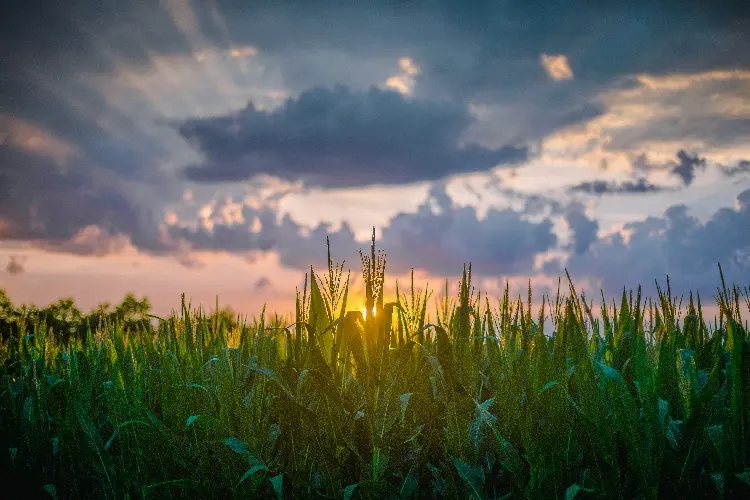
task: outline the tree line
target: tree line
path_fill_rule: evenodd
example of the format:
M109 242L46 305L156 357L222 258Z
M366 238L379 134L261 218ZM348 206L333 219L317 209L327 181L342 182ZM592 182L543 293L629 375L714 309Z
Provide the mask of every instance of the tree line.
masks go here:
M151 303L146 295L139 300L134 294L128 292L120 304L114 306L109 302L102 302L86 314L77 307L72 297L62 298L42 308L32 305L14 305L4 289L0 289L0 337L5 341L16 339L21 335L30 335L42 327L59 341L66 344L73 339L85 340L89 329L93 333L107 329L117 324L119 329L126 334L142 332L152 334L157 332L151 320L156 317L151 314ZM238 323L237 314L229 307L225 307L217 312L205 316L211 320L219 319L223 325L230 329Z

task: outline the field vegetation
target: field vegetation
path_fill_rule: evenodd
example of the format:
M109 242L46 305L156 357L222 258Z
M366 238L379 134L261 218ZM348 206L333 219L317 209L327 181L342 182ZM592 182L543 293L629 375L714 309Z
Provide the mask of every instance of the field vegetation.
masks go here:
M311 270L290 317L261 315L246 322L227 309L208 314L183 302L180 310L152 325L148 302L129 297L119 306L82 315L68 299L41 310L14 306L4 293L0 297L0 483L14 498L342 498L496 498L735 498L750 494L750 350L747 325L740 316L750 310L749 289L726 285L719 269L715 299L720 309L719 318L704 319L700 296L674 297L669 283L648 300L638 291L623 292L617 301L601 301L595 318L593 301L578 293L568 276L554 297L511 297L507 290L496 305L472 287L472 266L465 267L456 294L448 285L434 301L430 291L400 286L391 301L382 294L387 259L373 247L361 259L367 315L349 308L349 278L342 265L331 262L321 275ZM552 331L544 331L545 318L551 318Z

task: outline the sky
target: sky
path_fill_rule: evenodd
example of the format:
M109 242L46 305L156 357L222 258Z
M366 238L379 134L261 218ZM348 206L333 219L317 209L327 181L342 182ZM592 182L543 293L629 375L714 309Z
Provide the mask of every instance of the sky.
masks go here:
M281 314L293 311L294 295L310 268L324 271L328 236L333 258L352 270L352 300L363 295L358 249L368 250L372 228L386 256L386 301L393 299L395 279L403 290L413 267L416 285L441 289L446 278L454 289L465 263L471 262L475 286L491 297L499 296L506 282L520 292L530 280L538 292L554 291L565 269L590 297L613 297L641 283L647 296L655 293L655 279L678 293L699 292L709 303L719 284L718 263L730 282L750 286L750 4L743 1L599 1L594 3L551 1L389 1L89 0L1 0L0 5L0 266L0 284L15 302L42 305L71 295L85 311L104 301L118 303L128 292L148 297L158 315L179 307L180 293L211 310L216 300L246 314L257 314L264 304Z

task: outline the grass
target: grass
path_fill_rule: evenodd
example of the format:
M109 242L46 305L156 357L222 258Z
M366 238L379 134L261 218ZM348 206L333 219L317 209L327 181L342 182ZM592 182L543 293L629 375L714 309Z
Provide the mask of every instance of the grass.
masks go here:
M428 310L431 293L411 287L389 303L382 297L386 255L375 252L374 239L370 255L362 255L366 307L376 315L347 310L348 276L332 261L322 276L311 271L291 319L261 315L249 324L197 311L185 304L153 330L142 322L128 329L116 315L65 341L45 322L16 318L14 333L0 343L0 482L17 498L488 498L734 498L750 493L750 351L740 312L750 305L747 289L722 285L716 296L721 315L711 323L703 318L700 297L690 296L683 321L681 303L668 286L652 301L624 291L618 307L602 305L598 319L592 313L593 304L577 293L569 277L567 289L532 303L531 288L524 299L504 295L495 308L471 286L471 266L465 270L455 299L447 293ZM554 331L544 332L545 317L551 318Z

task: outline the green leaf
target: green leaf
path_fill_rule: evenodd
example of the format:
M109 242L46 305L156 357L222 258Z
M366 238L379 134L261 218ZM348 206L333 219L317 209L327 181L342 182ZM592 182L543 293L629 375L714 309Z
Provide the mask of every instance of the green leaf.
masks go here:
M48 484L44 485L44 490L51 495L54 500L58 500L56 499L58 498L55 485L50 483L51 484Z
M252 476L258 472L263 471L268 471L269 469L264 465L255 465L248 469L238 482L237 486L241 485L245 481Z
M201 366L200 371L204 370L207 366L208 367L211 363L218 362L218 356L214 355L213 355Z
M357 483L346 486L344 489L344 500L351 500L353 497L354 493L358 487L358 483Z
M245 442L233 437L227 438L221 441L233 451L238 454L245 455L250 463L254 465L261 465L262 463L251 451L248 446Z
M491 398L480 404L476 404L475 415L469 427L469 436L476 449L478 446L481 426L483 422L487 422L490 424L494 424L498 418L488 412L488 410L494 402L494 398Z
M412 472L414 466L412 466L406 476L399 491L399 498L408 498L412 496L417 489L418 485L418 481L414 476Z
M601 369L605 376L614 382L623 382L622 376L617 370L598 361L593 362Z
M199 415L192 415L187 418L185 429L186 428L187 429L201 416Z
M281 473L269 479L275 492L278 500L283 500L283 473Z
M138 420L129 420L118 425L112 435L105 444L104 449L105 451L109 449L122 428L128 425L134 424L138 424L143 425L149 427L153 427L146 422Z
M724 492L724 474L720 473L715 473L710 475L714 483L721 496L723 496Z
M579 485L577 483L568 487L566 490L565 496L565 500L573 500L577 495L583 488Z
M279 424L275 423L270 425L269 432L267 439L268 447L272 450L276 444L281 434L281 429Z
M409 442L415 440L420 434L424 427L424 423L415 428L414 432L410 437L405 440L405 442Z
M667 400L659 399L658 403L659 411L659 421L661 425L664 425L667 419L669 412L669 404Z
M670 417L667 427L666 436L673 450L677 450L679 446L679 441L681 440L682 432L682 426L683 422L680 420L672 420Z
M724 431L723 424L720 424L707 427L706 430L707 435L713 444L716 450L721 453L723 445L723 433Z
M541 394L545 392L555 385L559 385L559 382L555 381L549 381L551 382L547 382L541 390L540 393Z
M241 454L251 454L250 449L246 443L236 438L232 437L231 438L227 438L222 441L223 443L236 453Z
M455 458L451 458L452 461L462 479L469 485L476 498L484 498L481 492L485 481L484 471L480 468L472 466Z
M744 472L740 473L736 473L735 476L738 479L742 481L748 485L750 485L750 469L746 469Z

